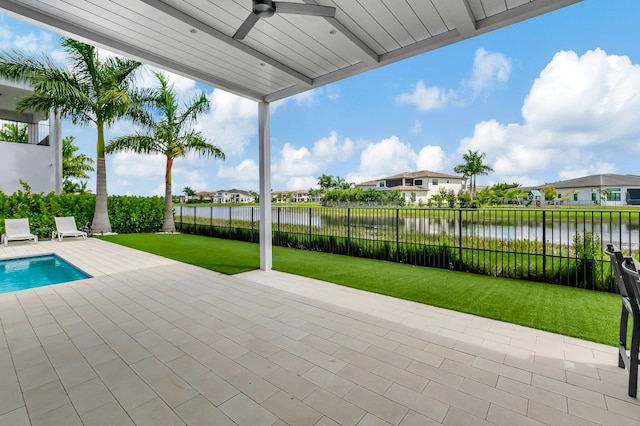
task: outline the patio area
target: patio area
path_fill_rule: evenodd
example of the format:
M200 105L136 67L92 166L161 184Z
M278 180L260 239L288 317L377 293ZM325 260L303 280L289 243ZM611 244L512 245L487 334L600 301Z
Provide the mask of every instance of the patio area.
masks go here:
M15 243L0 248L0 258L49 253L56 253L94 277L86 280L0 295L0 424L15 425L362 425L576 425L640 425L640 401L627 396L627 373L617 367L617 348L334 285L274 271L257 271L228 276L95 239L85 241L69 239L63 242Z

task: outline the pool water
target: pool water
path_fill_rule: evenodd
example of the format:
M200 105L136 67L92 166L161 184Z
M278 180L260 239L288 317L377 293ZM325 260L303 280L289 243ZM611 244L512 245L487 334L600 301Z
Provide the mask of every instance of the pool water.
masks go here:
M4 260L0 260L0 293L5 293L20 290L50 285L65 282L90 278L90 276L59 257L55 255L44 255L42 256L29 257Z

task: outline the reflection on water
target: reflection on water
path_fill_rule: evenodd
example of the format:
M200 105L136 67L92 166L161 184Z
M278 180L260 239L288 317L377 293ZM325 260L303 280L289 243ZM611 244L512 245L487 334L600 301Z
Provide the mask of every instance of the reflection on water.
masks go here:
M579 220L571 219L561 220L560 215L550 214L544 224L538 215L529 211L517 211L522 214L517 219L483 222L466 219L459 210L443 210L440 218L425 210L352 209L348 212L347 208L316 208L272 207L272 221L274 225L281 224L311 226L318 229L313 232L320 235L325 229L333 234L346 235L346 227L383 231L394 231L406 235L411 233L429 235L441 235L490 238L490 239L544 241L557 244L571 244L577 234L584 235L587 231L598 235L602 243L613 243L622 248L638 249L640 245L640 212L633 212L635 220L627 220L625 224L620 220L612 220L609 212L604 217L601 211L591 215L586 215ZM176 212L187 223L189 217L195 217L219 220L259 222L259 208L254 206L249 207L237 206L213 206L203 207L181 206Z

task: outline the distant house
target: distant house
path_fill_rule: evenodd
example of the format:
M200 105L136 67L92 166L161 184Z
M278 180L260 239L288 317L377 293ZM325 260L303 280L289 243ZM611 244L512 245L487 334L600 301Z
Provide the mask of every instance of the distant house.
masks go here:
M196 192L195 197L201 201L224 204L225 203L253 203L257 200L254 195L248 191L236 189L232 189L228 190L221 190L213 192L204 191Z
M553 202L555 203L583 205L603 205L607 206L624 205L640 205L640 176L636 175L602 174L598 174L545 184L540 186L521 188L530 193L538 191L545 186L549 186L554 187L557 191L557 197Z
M0 170L0 191L10 194L22 189L21 180L30 185L34 193L42 192L47 193L51 192L60 193L62 189L62 149L61 120L52 114L40 113L30 110L20 113L16 111L16 104L18 100L33 93L32 88L25 84L12 82L0 78L0 129L6 130L10 128L24 130L24 140L17 144L15 140L5 141L0 140L0 157L3 161Z
M277 203L290 202L319 202L319 196L309 194L309 190L299 189L301 190L297 190L287 191L286 190L280 191L272 191L272 200Z
M453 190L456 195L462 190L467 190L466 179L464 176L447 174L425 170L414 172L407 172L357 184L356 187L367 189L374 189L390 191L396 190L400 191L408 204L421 202L426 203L443 189L447 191Z

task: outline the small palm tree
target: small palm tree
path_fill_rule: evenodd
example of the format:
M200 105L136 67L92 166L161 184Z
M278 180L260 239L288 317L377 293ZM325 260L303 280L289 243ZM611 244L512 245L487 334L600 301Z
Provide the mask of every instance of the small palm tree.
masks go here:
M190 197L194 197L196 194L195 190L194 190L189 186L185 186L182 191L185 195L185 199L187 202Z
M68 56L70 62L64 66L59 66L50 58L45 55L33 56L18 50L0 52L0 76L11 81L26 82L33 88L33 93L17 102L17 111L33 110L44 112L53 111L63 119L67 119L78 125L95 125L97 132L97 165L96 204L92 227L94 233L107 233L112 231L108 215L107 200L104 128L123 117L128 117L141 122L145 117L141 110L137 108L136 93L132 88L136 70L142 65L138 61L116 57L100 60L96 47L68 38L61 38L61 45Z
M469 151L463 154L463 159L466 163L458 165L454 169L455 173L459 173L470 179L471 195L472 199L475 199L476 195L476 175L488 175L488 173L495 171L489 166L484 164L483 161L486 154L484 153L481 154L477 151L467 150Z
M4 123L2 128L0 130L0 141L19 143L26 144L28 143L28 132L27 134L28 126L25 124L11 123Z
M216 146L208 142L206 138L198 131L194 130L190 127L200 115L209 111L209 101L203 92L181 109L178 104L178 100L173 87L169 85L165 76L161 73L155 73L160 86L154 93L152 104L159 114L159 121L152 120L144 126L148 132L119 137L111 141L106 147L106 152L111 153L121 151L128 151L142 154L159 153L166 156L165 184L165 200L163 232L175 232L172 203L172 181L171 172L174 159L182 157L192 150L202 155L212 156L219 159L224 159L224 153Z
M62 139L62 171L63 179L67 180L71 178L82 179L88 179L90 178L86 171L94 171L94 167L92 165L95 161L84 154L75 154L80 149L73 143L76 138L73 136L67 136Z

